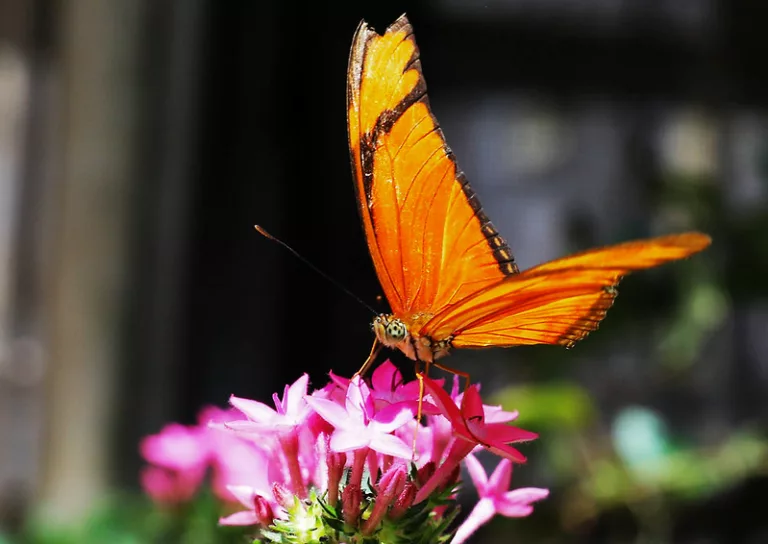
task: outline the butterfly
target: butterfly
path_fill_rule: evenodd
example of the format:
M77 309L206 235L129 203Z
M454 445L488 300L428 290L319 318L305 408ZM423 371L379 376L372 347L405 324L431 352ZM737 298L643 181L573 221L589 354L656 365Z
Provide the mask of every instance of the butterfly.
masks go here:
M570 347L596 329L617 296L616 285L625 274L689 256L708 247L710 237L697 231L645 239L580 252L519 272L509 246L489 220L445 140L441 127L430 109L421 63L411 24L404 14L380 35L362 20L354 37L348 65L347 105L349 146L358 206L369 250L382 289L392 311L375 317L372 327L376 337L368 365L381 345L401 350L408 358L431 365L455 348L507 347L520 345L549 344Z

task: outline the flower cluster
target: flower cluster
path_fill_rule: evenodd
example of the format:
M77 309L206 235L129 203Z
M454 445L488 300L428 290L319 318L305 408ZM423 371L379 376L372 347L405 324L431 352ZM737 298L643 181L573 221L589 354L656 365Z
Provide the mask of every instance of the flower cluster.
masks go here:
M160 433L145 437L140 444L140 453L151 464L143 468L139 478L145 491L154 501L164 505L178 505L192 500L199 491L207 474L211 474L211 486L214 493L223 503L236 501L236 497L228 487L234 484L241 484L259 487L267 485L267 475L260 468L268 462L267 453L255 444L211 428L211 422L221 423L241 418L240 412L233 409L224 410L214 407L206 407L198 414L198 426L188 426L172 423L163 428Z
M148 492L160 501L188 500L209 466L213 468L214 489L223 499L235 498L245 508L219 520L224 525L253 525L259 529L262 539L272 542L445 542L451 537L462 462L466 467L481 499L456 531L451 542L460 544L496 514L511 517L527 516L532 510L532 503L547 496L547 489L530 488L509 490L513 463L525 462L523 454L510 444L536 439L534 433L509 425L518 414L483 404L477 385L471 385L460 395L456 380L451 395L443 389L442 382L423 377L423 391L418 379L406 384L398 370L388 360L372 374L370 384L357 375L350 380L332 374L328 385L309 393L307 374L285 389L282 398L273 395L274 407L252 400L232 396L230 405L240 413L213 413L208 428L173 425L142 443L143 454L153 465L144 472L143 482ZM486 448L502 458L490 479L472 452ZM171 446L179 449L176 455L167 454ZM422 422L417 419L419 408L424 417Z

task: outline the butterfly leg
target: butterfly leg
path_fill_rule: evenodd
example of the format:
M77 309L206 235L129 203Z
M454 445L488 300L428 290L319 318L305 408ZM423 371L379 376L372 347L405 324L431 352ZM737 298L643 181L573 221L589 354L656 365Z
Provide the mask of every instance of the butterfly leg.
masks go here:
M431 363L436 367L442 370L460 377L465 379L465 388L469 386L471 382L470 378L470 374L462 371L445 366L435 362Z
M364 375L368 371L382 347L377 338L374 338L374 342L371 349L369 355L359 370L354 375Z
M428 362L424 362L424 373L416 371L416 376L419 382L419 396L416 421L417 423L414 429L414 432L412 444L412 454L414 458L416 454L417 438L423 412L423 399L425 391L424 377L428 374L430 363Z

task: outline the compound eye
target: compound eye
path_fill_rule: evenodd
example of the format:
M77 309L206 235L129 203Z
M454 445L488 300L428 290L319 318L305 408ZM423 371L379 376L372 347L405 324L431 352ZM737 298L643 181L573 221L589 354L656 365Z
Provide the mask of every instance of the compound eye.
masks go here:
M407 329L404 323L398 320L394 320L387 324L386 329L386 333L388 337L397 342L401 341L406 338L407 333Z

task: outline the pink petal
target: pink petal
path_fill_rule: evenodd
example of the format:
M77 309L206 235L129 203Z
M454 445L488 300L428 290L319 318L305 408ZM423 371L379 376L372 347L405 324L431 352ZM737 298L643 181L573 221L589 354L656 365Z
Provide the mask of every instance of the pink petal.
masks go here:
M437 415L441 414L440 409L431 401L431 397L427 395L422 401L422 415ZM418 401L414 401L416 405L414 409L414 413L417 413L418 409Z
M453 381L451 389L450 397L454 400L457 405L459 405L459 398L462 395L459 395L460 382L460 378L456 373L453 377ZM442 388L442 383L441 386Z
M425 377L423 380L426 390L432 395L432 399L435 404L440 410L442 415L448 419L453 427L466 427L459 409L449 395L435 381Z
M305 403L304 398L306 395L309 377L306 373L305 373L286 390L283 400L287 414L294 415L300 414L301 410Z
M220 424L212 423L209 428L229 431L248 439L261 438L276 432L283 432L292 430L296 428L296 422L286 416L280 416L276 415L274 419L270 421L258 422L246 420L233 421Z
M411 448L401 439L393 435L376 433L372 438L369 445L371 449L383 454L405 459L410 459L413 455Z
M474 420L480 423L484 422L484 411L481 397L479 393L477 384L473 384L464 391L461 408L461 412L465 420Z
M254 511L241 511L219 519L219 525L238 526L246 526L259 524L258 517Z
M509 459L503 458L498 464L491 476L488 482L489 489L496 493L503 493L508 491L511 483L512 471L512 464Z
M414 435L416 437L416 460L426 462L433 459L433 430L431 427L419 425L415 420L411 421L396 431L395 434L397 436L407 444L412 443Z
M526 462L526 457L518 450L514 447L502 444L493 444L495 445L486 446L486 449L499 456L508 459L513 462L521 464Z
M258 422L266 421L274 417L277 413L275 410L263 403L249 399L241 398L232 395L230 398L230 404L244 414L249 419Z
M142 468L140 475L141 484L145 492L155 501L174 504L191 500L203 478L204 472L200 471L198 476L188 473L180 473L155 466L147 466Z
M485 471L480 462L470 453L464 460L468 471L474 485L477 490L480 497L485 497L487 493L488 479Z
M259 423L247 420L239 420L222 423L213 423L209 424L209 428L217 430L231 431L239 434L257 436L263 434L265 430L271 429L271 425L267 423Z
M496 513L492 502L488 499L481 499L457 530L450 544L461 544L467 540L477 529L489 521Z
M240 413L232 408L222 409L216 406L208 405L210 406L205 406L199 411L197 419L199 426L205 426L210 422L224 422L239 419L241 419Z
M368 412L365 411L365 396L370 397L369 391L367 385L363 382L359 376L354 376L350 383L346 393L345 406L347 413L351 416L357 419L367 419Z
M253 508L254 503L253 500L256 493L253 487L244 485L227 485L226 488L241 504L247 508Z
M374 398L367 383L359 376L352 379L355 380L359 383L359 389L362 399L362 407L367 417L372 418L375 413L375 409Z
M348 388L349 384L351 380L347 378L339 376L335 374L331 371L329 372L329 376L334 384L345 392Z
M165 426L160 433L143 438L139 446L142 456L151 463L172 469L183 470L205 463L207 455L207 448L204 440L200 440L202 436L195 429L174 423Z
M374 390L381 392L393 392L403 381L402 376L397 368L390 360L387 360L377 367L374 371L371 377L371 383Z
M414 380L403 385L397 389L397 398L401 400L410 400L418 402L420 391L420 386L418 380ZM441 413L439 408L433 403L429 394L425 390L425 394L422 400L422 410L423 414L432 415L436 415ZM440 388L445 380L439 379L441 380L433 380Z
M305 399L309 406L323 418L336 428L339 429L352 426L359 426L360 422L359 418L354 418L342 407L330 400L326 399L311 397L306 397Z
M544 499L549 495L549 490L540 488L522 488L509 491L496 500L496 507L498 513L507 517L524 517L530 514L533 510L531 503Z
M322 398L332 400L342 406L345 404L346 392L348 388L348 384L349 380L347 379L343 386L338 385L335 381L331 381L322 388L321 389L317 389L311 393L311 398ZM334 377L333 373L330 373L332 380L338 379L340 380L343 378Z
M362 448L368 446L371 439L365 432L355 431L349 431L342 429L337 429L332 435L330 441L330 447L332 451L339 452L345 452Z
M285 407L283 401L283 399L287 399L287 395L289 387L288 385L285 385L284 388L282 399L281 399L277 393L273 393L272 397L275 408L277 413L281 415L285 415Z
M496 443L527 442L538 438L538 434L503 423L490 423L482 426L476 430L476 424L470 422L469 427L474 433L485 442Z
M419 396L420 388L418 380L415 380L406 384L405 384L398 388L398 393L400 398L404 400L413 400L418 401Z
M503 409L500 405L494 406L484 405L484 414L486 423L507 423L516 420L520 413L516 410L511 412L505 411Z
M213 470L211 481L212 489L217 496L231 502L234 498L233 493L228 489L228 485L250 486L253 492L266 497L271 494L271 484L269 480L267 467L272 457L260 448L266 441L259 441L259 446L231 435L220 434L214 449ZM250 508L253 504L244 505Z
M370 425L374 427L377 432L390 433L406 424L415 418L409 406L404 406L403 403L396 403L387 406L376 414Z

